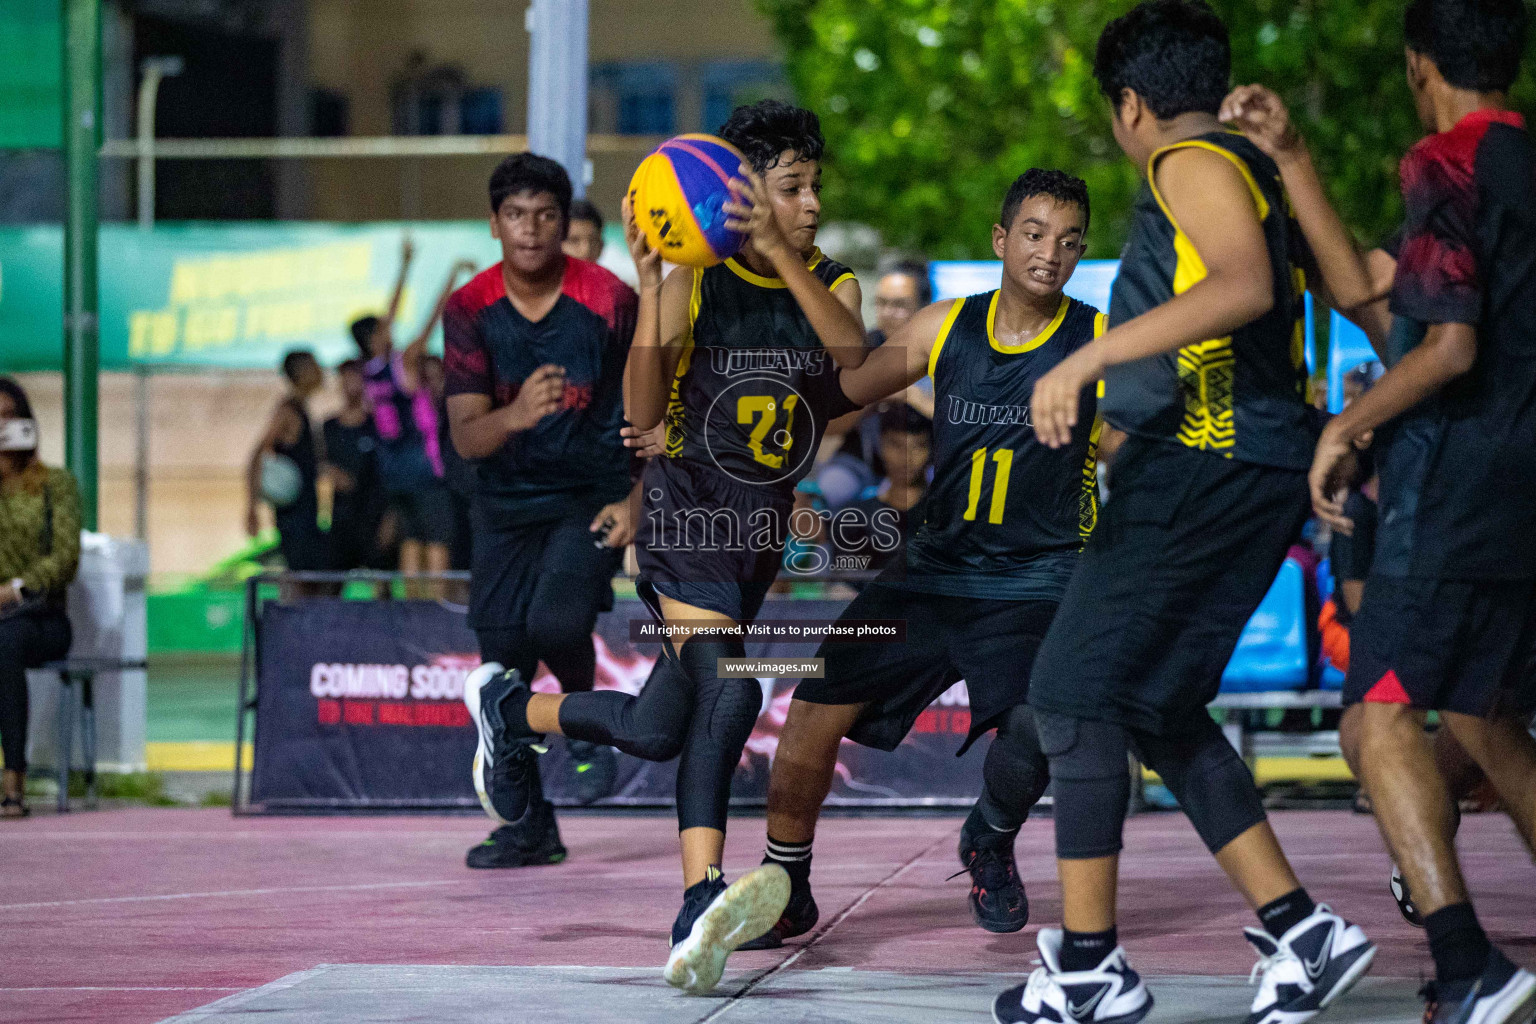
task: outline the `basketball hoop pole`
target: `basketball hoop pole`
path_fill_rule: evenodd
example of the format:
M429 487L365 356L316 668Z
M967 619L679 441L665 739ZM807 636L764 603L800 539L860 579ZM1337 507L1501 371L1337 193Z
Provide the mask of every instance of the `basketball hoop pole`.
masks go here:
M63 113L62 138L67 180L64 255L64 330L63 349L66 465L79 483L83 529L95 531L98 526L98 387L99 361L98 304L98 229L97 160L101 131L100 0L61 0Z
M587 158L588 0L533 0L525 15L525 25L530 35L528 114L528 148L533 152L556 160L569 172L575 198L583 197L592 174Z

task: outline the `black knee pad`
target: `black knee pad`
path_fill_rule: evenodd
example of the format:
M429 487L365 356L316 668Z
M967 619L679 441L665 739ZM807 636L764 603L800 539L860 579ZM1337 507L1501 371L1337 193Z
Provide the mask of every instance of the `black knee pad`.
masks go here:
M1250 771L1215 722L1203 713L1180 732L1169 736L1139 736L1136 743L1147 765L1157 772L1212 854L1217 852L1248 829L1266 819L1261 797Z
M1131 791L1126 730L1114 723L1081 719L1045 712L1035 713L1042 751L1046 755L1055 789L1054 809L1057 856L1061 859L1093 859L1113 855L1121 849L1123 823Z
M658 658L644 687L638 697L609 690L568 694L560 706L559 719L562 733L570 738L614 746L621 751L646 760L662 762L676 758L683 749L694 704L694 684L676 658L664 653Z
M1007 711L1000 721L983 765L983 786L980 807L984 819L995 829L1008 832L1021 826L1030 810L1043 794L1050 780L1049 763L1042 750L1033 713L1027 706L1019 705Z
M677 785L677 806L680 829L704 827L726 830L731 781L761 708L762 691L756 679L721 678L718 673L718 659L744 657L743 643L737 639L722 640L702 637L688 640L679 651L679 658L696 687L695 709L680 763Z

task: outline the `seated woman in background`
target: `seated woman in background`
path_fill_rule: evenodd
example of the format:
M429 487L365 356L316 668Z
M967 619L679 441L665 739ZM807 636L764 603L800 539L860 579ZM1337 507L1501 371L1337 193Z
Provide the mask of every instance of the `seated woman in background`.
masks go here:
M37 455L37 426L25 391L10 377L0 377L0 750L4 754L3 794L0 798L0 818L22 817L29 813L24 798L28 712L27 670L67 656L72 635L64 607L66 589L76 573L80 548L80 506L76 481L66 469L45 467Z

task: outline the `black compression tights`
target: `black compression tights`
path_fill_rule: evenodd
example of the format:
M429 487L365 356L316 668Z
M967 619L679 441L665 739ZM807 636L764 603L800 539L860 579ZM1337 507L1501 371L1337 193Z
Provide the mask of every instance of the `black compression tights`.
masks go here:
M1028 707L1021 705L1009 710L1001 720L983 765L983 789L978 805L984 820L994 829L1006 832L1018 829L1027 818L1030 810L1043 794L1050 781L1048 761L1041 749L1033 713Z
M611 745L628 754L648 760L665 761L681 755L677 779L677 809L680 828L707 827L725 831L731 780L760 709L761 691L755 679L721 679L716 672L718 658L744 656L743 641L697 637L687 640L675 654L663 653L638 697L611 691L569 694L559 708L560 731L569 738Z

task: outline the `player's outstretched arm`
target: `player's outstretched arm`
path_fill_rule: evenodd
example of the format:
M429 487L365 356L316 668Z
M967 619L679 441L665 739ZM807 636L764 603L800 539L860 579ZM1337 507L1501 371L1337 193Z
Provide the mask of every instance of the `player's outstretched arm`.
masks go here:
M928 306L921 310L896 334L870 353L861 366L843 370L840 375L841 389L849 400L863 407L903 391L929 373L933 348L956 300L945 300Z
M677 268L663 280L661 256L650 245L635 220L628 198L621 203L626 237L639 279L636 327L624 368L623 393L626 420L642 434L657 427L665 415L673 380L691 329L690 307L695 271L685 267Z
M1295 129L1283 101L1271 90L1258 84L1236 88L1223 102L1219 117L1233 124L1276 162L1295 211L1295 215L1316 261L1322 280L1321 297L1365 331L1380 354L1391 319L1383 302L1392 284L1396 261L1383 250L1361 251L1330 202L1303 139Z
M403 383L408 391L413 392L421 386L421 365L431 333L444 312L449 300L456 289L460 275L466 273L473 273L476 264L469 260L459 260L451 268L430 314L416 335L402 352L402 362L405 379Z
M774 219L766 186L761 176L744 163L739 170L743 177L730 179L734 200L721 205L728 218L726 227L748 234L756 251L771 263L777 275L783 280L835 363L844 368L858 367L868 355L860 312L862 305L861 291L856 280L845 280L834 293L806 267L801 254L790 245Z
M382 318L384 327L392 326L398 314L409 269L414 257L414 245L408 233L402 238L400 267L394 287Z
M1169 153L1157 164L1154 181L1172 218L1189 239L1205 266L1206 276L1183 293L1108 332L1065 359L1037 382L1030 409L1039 439L1053 449L1068 444L1077 421L1082 390L1101 378L1107 367L1164 353L1204 340L1226 336L1273 309L1274 300L1271 265L1263 229L1249 187L1239 171L1227 158L1203 148L1182 148Z

